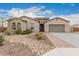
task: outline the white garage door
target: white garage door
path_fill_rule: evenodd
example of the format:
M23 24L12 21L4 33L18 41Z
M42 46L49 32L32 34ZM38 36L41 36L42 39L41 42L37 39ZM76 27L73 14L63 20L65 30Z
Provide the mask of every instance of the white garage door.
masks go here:
M65 24L50 24L49 27L49 32L65 32Z

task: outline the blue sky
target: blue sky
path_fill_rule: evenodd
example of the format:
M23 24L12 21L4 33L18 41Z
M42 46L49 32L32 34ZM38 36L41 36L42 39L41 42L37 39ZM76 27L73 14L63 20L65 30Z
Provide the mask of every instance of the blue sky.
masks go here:
M5 9L3 10L9 9L7 10L14 8L18 8L25 9L30 8L34 6L40 7L38 6L44 6L46 10L47 9L50 10L54 13L51 15L64 15L75 14L79 13L79 4L78 3L74 4L76 3L0 3L0 9ZM43 8L42 10L44 10Z
M16 17L25 16L34 17L38 16L51 17L57 16L67 18L71 20L72 22L77 23L79 22L78 18L79 20L79 3L0 3L0 18Z

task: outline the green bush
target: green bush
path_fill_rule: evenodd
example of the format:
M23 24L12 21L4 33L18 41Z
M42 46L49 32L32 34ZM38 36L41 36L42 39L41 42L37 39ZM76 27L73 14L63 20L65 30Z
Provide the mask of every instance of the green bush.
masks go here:
M18 29L14 32L17 34L21 34L22 33L21 29Z
M5 31L5 35L11 35L11 32L9 31Z
M0 45L2 45L4 41L4 40L3 36L0 36Z
M28 34L32 33L32 30L31 29L27 29L21 33L24 35L24 34Z

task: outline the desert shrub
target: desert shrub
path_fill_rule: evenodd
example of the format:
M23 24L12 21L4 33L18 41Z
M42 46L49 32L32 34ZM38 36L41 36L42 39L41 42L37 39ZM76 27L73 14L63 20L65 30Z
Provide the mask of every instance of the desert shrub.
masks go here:
M5 33L5 35L11 35L11 32L6 30Z
M32 33L32 30L31 29L27 29L21 33L24 35L24 34L28 34Z
M36 39L39 40L43 39L43 37L42 33L38 33L36 34L35 35Z
M2 45L4 41L4 40L3 36L0 36L0 45Z
M20 29L18 29L14 32L17 34L21 34L22 32L22 30Z

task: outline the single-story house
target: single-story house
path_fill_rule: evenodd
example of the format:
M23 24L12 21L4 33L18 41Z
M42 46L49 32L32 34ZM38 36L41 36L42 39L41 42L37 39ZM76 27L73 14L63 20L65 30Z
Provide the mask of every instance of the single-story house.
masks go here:
M13 31L19 28L22 30L31 29L32 28L34 32L70 32L70 27L69 23L70 21L57 17L53 18L54 19L44 18L32 18L25 16L23 16L18 18L14 17L16 18L11 18L6 21L8 21L8 25L7 30L12 31Z

